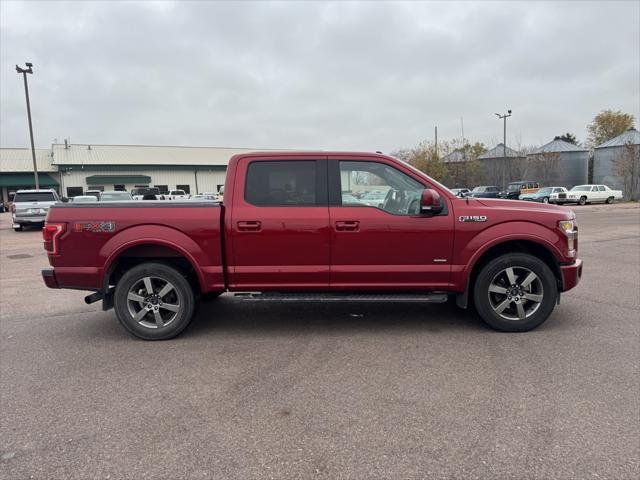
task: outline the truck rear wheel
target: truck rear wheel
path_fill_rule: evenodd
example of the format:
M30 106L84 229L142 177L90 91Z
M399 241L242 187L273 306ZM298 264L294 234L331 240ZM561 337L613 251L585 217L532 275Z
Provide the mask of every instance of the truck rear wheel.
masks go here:
M161 340L173 338L181 333L190 323L193 315L195 302L193 291L187 279L177 270L167 265L160 263L143 263L126 272L116 286L114 298L114 307L117 318L126 330L135 336L147 340Z
M497 330L508 332L520 332L534 329L545 321L554 309L558 294L555 276L548 266L539 258L526 254L515 253L503 255L491 261L483 267L476 279L474 287L474 301L477 311L485 322Z

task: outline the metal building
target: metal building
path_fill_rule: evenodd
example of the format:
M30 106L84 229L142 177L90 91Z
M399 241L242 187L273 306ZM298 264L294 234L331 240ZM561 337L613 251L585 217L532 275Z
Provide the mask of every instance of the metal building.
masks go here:
M625 185L625 179L620 175L619 166L620 162L628 155L635 155L636 159L640 153L640 132L633 127L620 135L596 147L594 151L593 174L593 182L607 185L611 188L625 190L625 186L628 188L630 179L628 178ZM633 192L628 191L625 194L629 199L638 194ZM637 184L637 175L633 182Z
M54 188L63 196L73 197L82 194L88 190L128 190L141 186L156 186L163 192L175 189L182 189L189 193L217 192L224 183L228 162L234 154L256 151L256 149L204 147L72 144L52 144L51 149L37 150L38 168L41 188ZM30 149L1 148L0 153L0 184L4 201L10 200L11 193L20 188L33 188L33 169Z
M9 201L17 189L30 189L35 188L35 178L33 172L33 162L31 149L27 148L2 148L0 151L0 201L5 202ZM38 176L40 188L50 188L59 189L59 175L56 167L52 165L51 158L51 150L47 149L36 149L36 163L38 171Z
M589 154L587 150L557 138L552 141L540 147L527 156L526 177L539 182L544 186L563 186L568 188L588 182L588 168Z
M484 183L488 185L494 185L504 189L510 181L522 180L523 171L525 163L526 157L517 151L505 146L503 143L499 143L495 147L478 157L483 166L483 171Z

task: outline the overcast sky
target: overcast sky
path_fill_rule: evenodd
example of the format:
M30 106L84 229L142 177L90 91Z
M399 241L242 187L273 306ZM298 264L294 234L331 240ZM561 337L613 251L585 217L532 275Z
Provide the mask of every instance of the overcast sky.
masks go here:
M0 144L4 147L27 147L29 142L22 76L15 73L15 63L33 62L35 74L29 78L36 147L46 147L69 136L73 143L141 144L366 150L390 151L432 138L435 124L441 140L460 136L462 116L466 138L491 145L502 139L502 124L493 113L514 110L508 122L508 145L540 145L569 130L584 142L586 125L602 108L620 109L640 118L640 1L555 3L527 2L403 3L221 2L17 2L1 1Z

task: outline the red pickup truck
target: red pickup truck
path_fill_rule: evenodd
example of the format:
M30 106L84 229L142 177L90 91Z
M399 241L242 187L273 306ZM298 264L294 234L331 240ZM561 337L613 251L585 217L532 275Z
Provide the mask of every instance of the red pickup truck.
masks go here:
M403 162L380 153L289 152L239 154L230 159L223 203L200 201L57 204L50 208L42 235L51 267L41 272L47 287L94 291L84 299L89 303L102 300L104 309L114 308L118 320L131 334L149 340L173 338L185 329L191 321L197 301L229 291L251 300L398 301L445 302L452 295L463 309L472 302L480 316L491 326L502 331L528 331L546 320L560 299L560 294L578 285L583 264L577 257L577 229L574 212L564 207L509 200L455 197L447 188Z

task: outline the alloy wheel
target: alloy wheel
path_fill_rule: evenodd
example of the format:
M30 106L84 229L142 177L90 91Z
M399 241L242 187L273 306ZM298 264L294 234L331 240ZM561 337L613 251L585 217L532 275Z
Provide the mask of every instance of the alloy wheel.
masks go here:
M162 328L167 326L174 322L180 310L181 305L180 296L174 285L162 278L153 276L147 276L136 281L131 287L127 295L127 305L129 313L135 322L144 327L152 329Z
M490 306L500 317L506 320L515 321L523 320L530 317L539 309L544 297L544 291L541 278L528 268L516 266L512 266L504 269L495 275L489 286L488 293Z

